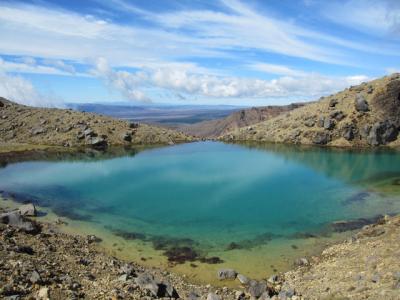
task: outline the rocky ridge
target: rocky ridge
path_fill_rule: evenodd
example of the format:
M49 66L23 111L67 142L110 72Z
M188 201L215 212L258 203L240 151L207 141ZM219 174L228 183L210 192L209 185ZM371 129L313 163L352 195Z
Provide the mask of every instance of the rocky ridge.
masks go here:
M238 129L244 127L268 120L279 115L300 107L304 105L303 103L296 103L284 106L274 106L256 107L245 109L235 112L224 118L220 119L206 121L184 126L179 128L183 133L203 138L214 138Z
M103 149L111 145L118 145L125 146L141 144L171 144L191 141L192 138L184 134L172 130L144 124L132 123L96 114L83 112L74 111L70 109L38 108L30 107L14 103L4 98L0 98L0 144L7 145L19 145L23 144L57 146L74 148L77 147L90 147L98 149Z
M366 147L383 145L394 146L400 146L399 132L400 126L400 75L398 73L352 87L331 96L323 97L317 101L271 119L257 124L239 129L223 135L219 139L230 142L245 141L251 141L272 142L317 145Z

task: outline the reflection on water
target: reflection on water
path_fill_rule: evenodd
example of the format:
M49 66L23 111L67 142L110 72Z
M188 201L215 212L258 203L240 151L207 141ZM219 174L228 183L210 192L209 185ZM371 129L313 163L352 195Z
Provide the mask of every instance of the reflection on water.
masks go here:
M395 151L349 151L333 149L276 145L232 145L213 142L202 142L141 151L116 150L112 153L82 153L77 156L57 154L47 158L42 154L35 157L12 158L0 171L0 190L4 191L3 195L24 202L34 202L70 219L90 222L95 226L125 240L145 243L160 251L172 263L234 264L240 260L239 252L250 251L255 263L257 258L276 257L282 247L290 248L289 253L295 254L301 244L310 244L310 240L332 236L335 230L330 224L335 221L345 219L360 220L349 223L349 228L363 224L376 215L400 211L400 154Z

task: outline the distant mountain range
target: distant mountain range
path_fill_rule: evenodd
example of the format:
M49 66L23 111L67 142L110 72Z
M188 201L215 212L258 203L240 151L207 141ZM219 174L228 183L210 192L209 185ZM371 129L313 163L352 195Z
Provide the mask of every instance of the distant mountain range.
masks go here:
M151 124L157 124L174 128L183 125L196 123L207 120L211 120L225 117L234 112L243 108L242 107L225 105L160 105L156 104L148 105L132 105L110 104L96 104L87 103L83 104L68 104L69 107L79 111L101 114L121 119Z

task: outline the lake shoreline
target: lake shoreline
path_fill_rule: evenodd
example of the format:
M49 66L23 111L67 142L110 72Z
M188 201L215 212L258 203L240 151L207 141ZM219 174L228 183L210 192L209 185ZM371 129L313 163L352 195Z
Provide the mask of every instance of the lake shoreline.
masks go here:
M254 295L260 296L256 290L261 289L274 299L304 299L313 299L317 295L334 295L358 299L363 295L384 293L388 299L396 299L391 292L397 293L400 288L400 273L392 271L393 267L384 262L361 274L371 286L365 287L354 286L353 280L338 280L341 274L344 278L347 273L353 273L359 277L355 270L344 265L342 274L330 272L329 268L335 268L340 261L348 258L363 260L365 255L376 252L374 248L382 247L386 249L396 247L400 244L399 239L391 241L391 246L386 239L388 235L393 236L400 233L400 216L385 217L373 224L368 225L350 238L327 247L320 255L309 258L301 258L296 261L297 266L292 270L257 281L252 281L253 288L244 277L236 278L236 273L231 280L223 281L228 285L233 281L238 283L238 288L218 287L190 283L185 277L159 268L145 267L135 262L118 259L106 252L103 247L97 244L101 241L94 235L84 236L62 232L59 227L64 223L60 220L48 223L33 217L35 224L41 228L39 233L26 233L23 229L13 226L0 224L1 236L1 250L3 262L0 266L4 277L7 282L0 291L6 296L19 295L27 298L47 292L54 297L69 297L73 295L87 299L140 299L144 297L159 298L147 285L140 286L136 281L141 276L150 276L157 286L165 284L172 286L181 299L208 299L215 296L220 297L210 299L245 299ZM58 273L75 274L75 278L68 277L72 283L64 284L58 282L63 275L55 276L51 265L56 265ZM321 284L321 272L328 278L334 276L337 281L323 282L330 287L323 290L315 288ZM34 272L39 272L40 282L31 283ZM15 275L19 280L25 275L26 285L16 284ZM10 266L18 262L17 266L23 268L16 273ZM377 271L385 270L389 271L389 275L376 275ZM128 266L134 270L127 273L123 271ZM1 214L11 210L2 208ZM93 287L101 287L101 289L93 291ZM31 218L22 217L30 223ZM358 249L355 257L353 247ZM396 255L385 255L387 259ZM15 211L15 205L11 211Z

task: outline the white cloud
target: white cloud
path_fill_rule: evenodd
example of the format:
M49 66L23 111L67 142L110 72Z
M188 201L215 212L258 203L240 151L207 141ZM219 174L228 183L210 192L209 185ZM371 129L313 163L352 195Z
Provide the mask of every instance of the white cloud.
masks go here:
M382 0L378 1L374 0L346 0L348 1L338 3L332 2L323 9L324 16L333 21L351 27L359 31L365 32L369 34L373 33L381 35L389 35L400 36L400 2L397 0Z
M161 68L153 69L147 69L132 73L124 71L116 71L109 67L108 62L104 59L99 59L93 73L104 80L108 86L113 88L118 91L128 99L140 101L149 101L150 97L145 93L148 88L164 89L169 91L212 98L273 98L290 97L310 99L335 92L352 85L368 80L368 77L363 75L344 77L329 77L314 73L304 74L300 77L292 76L284 76L277 79L267 80L198 74L188 69Z
M231 50L244 50L276 53L318 61L342 64L353 64L344 48L365 51L376 51L372 45L361 44L302 27L291 20L282 20L260 13L256 9L236 0L225 0L221 2L229 12L206 10L181 10L170 12L160 12L156 14L140 9L124 1L112 0L109 5L121 7L151 22L153 26L141 27L137 25L122 25L87 15L81 15L72 12L28 5L12 5L8 3L0 4L0 30L2 34L2 42L0 46L0 53L15 55L41 57L57 60L61 59L82 62L98 57L104 57L114 66L132 66L145 65L199 57L223 57L243 60L245 53L236 54Z
M41 107L64 107L64 106L61 100L54 97L43 95L38 92L34 87L31 82L19 76L12 76L0 71L0 96L21 104L32 106Z
M294 69L287 66L274 64L260 63L253 63L246 66L250 69L267 73L272 74L278 75L297 76L295 77L307 76L307 73L303 71Z

